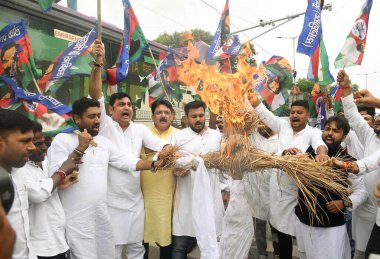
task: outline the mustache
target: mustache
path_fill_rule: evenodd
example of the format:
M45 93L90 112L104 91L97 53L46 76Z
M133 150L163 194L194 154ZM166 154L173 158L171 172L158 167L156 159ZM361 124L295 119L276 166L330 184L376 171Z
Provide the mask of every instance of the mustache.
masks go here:
M167 122L167 119L163 117L164 118L160 118L159 122Z

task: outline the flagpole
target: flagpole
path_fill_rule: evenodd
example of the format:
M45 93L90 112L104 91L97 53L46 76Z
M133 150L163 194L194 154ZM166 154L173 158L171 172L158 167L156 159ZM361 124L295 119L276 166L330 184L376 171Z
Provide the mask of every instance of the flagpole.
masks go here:
M165 89L165 87L162 80L160 73L159 73L157 65L154 57L150 47L148 43L149 54L150 52L151 57L153 60L154 65L157 72L157 73L160 83L161 86L168 101L170 101L169 97Z
M41 95L42 93L41 89L40 89L38 84L33 73L31 69L30 64L27 64L28 69L32 77L33 82L37 90Z
M102 35L102 27L101 10L101 0L97 0L97 19L98 25L97 23L98 29L97 27L98 31L98 39L100 39L101 41Z

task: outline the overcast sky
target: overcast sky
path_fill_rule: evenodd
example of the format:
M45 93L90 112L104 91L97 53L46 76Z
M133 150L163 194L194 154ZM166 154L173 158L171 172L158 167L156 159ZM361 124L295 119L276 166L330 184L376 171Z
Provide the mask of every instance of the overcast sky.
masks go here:
M160 34L165 32L169 33L199 28L214 34L220 18L220 14L224 8L225 0L130 0L146 38L153 40ZM307 0L292 0L288 1L274 0L259 1L255 0L230 0L231 32L257 25L261 19L265 21L275 20L299 13L305 12L307 5ZM330 61L330 70L335 77L338 71L334 68L333 63L340 50L358 15L365 0L325 0L325 4L332 4L332 11L322 11L322 19L324 39ZM380 26L380 6L378 1L374 1L370 15L366 50L362 65L346 68L353 82L357 83L364 89L366 85L366 78L365 73L367 73L368 87L376 96L380 98L380 68L379 64L380 58L380 35L375 27ZM286 57L293 67L293 41L287 37L298 36L301 32L304 16L301 16L277 28L253 41L258 52L257 59L261 61L269 59L273 55L278 55ZM123 29L123 9L121 0L102 0L102 19ZM295 53L295 60L298 77L306 77L309 59L306 55ZM78 11L90 16L96 16L96 0L78 0ZM251 39L274 26L266 26L240 33L240 37L242 41ZM66 1L64 0L59 4L66 5ZM275 22L276 26L282 22ZM276 37L286 37L280 39Z

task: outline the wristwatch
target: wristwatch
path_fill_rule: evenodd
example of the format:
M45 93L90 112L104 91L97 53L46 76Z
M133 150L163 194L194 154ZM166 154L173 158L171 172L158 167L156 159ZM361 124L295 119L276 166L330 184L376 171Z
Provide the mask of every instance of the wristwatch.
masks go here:
M343 204L345 208L350 208L351 206L351 202L348 200L343 200Z
M158 171L157 170L156 165L155 167L155 162L157 161L152 161L150 170L154 172Z

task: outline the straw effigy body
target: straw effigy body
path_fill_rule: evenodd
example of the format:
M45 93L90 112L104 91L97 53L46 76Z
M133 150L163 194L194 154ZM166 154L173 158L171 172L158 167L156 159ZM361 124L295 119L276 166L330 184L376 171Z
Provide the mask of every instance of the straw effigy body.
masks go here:
M341 182L347 179L346 175L322 163L317 163L306 154L290 155L280 156L254 148L247 149L249 150L241 149L235 152L231 157L227 157L219 152L208 153L202 157L207 168L214 168L228 173L233 179L242 179L243 174L248 173L259 173L265 169L276 168L282 170L293 180L305 197L305 202L308 209L312 214L317 215L316 209L317 205L316 200L317 195L325 196L324 191L326 189L339 195L345 201L350 193L350 189L345 187Z

